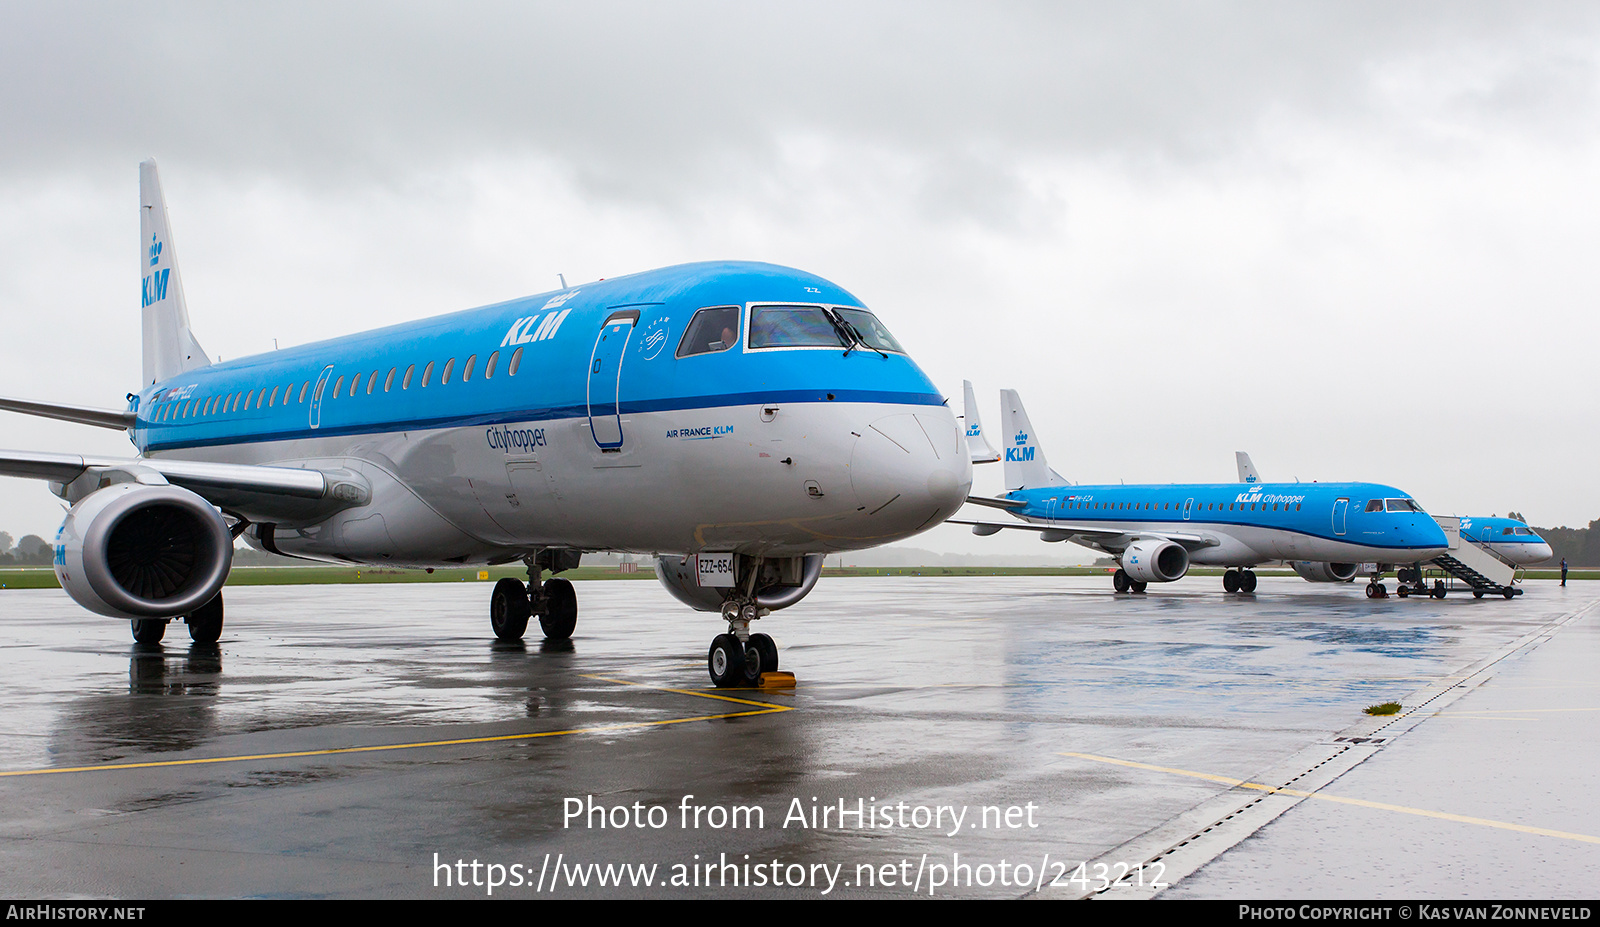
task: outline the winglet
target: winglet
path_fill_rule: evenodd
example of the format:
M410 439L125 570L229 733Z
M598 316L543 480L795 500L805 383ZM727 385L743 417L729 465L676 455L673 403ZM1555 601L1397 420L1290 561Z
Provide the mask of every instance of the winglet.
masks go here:
M143 365L143 387L189 370L209 365L209 359L191 331L166 208L154 159L140 163L140 187Z
M1260 483L1260 477L1248 454L1242 451L1236 451L1236 458L1239 478L1239 482L1250 483Z
M974 393L973 385L970 380L964 380L964 404L963 413L966 440L969 448L971 462L975 464L999 462L1001 456L988 441L981 424Z

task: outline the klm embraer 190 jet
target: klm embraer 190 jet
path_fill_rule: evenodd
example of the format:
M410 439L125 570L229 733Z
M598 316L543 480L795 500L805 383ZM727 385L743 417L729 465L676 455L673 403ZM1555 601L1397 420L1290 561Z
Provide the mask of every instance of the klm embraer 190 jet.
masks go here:
M1394 487L1368 483L1240 484L1072 485L1048 466L1016 391L1001 390L1006 495L1000 499L972 498L975 503L1006 509L1024 523L955 522L972 525L975 534L991 535L1007 528L1034 530L1046 541L1072 541L1118 558L1114 587L1119 592L1143 592L1148 583L1180 580L1192 564L1229 567L1222 580L1226 592L1250 593L1257 587L1253 566L1276 560L1298 561L1300 574L1311 581L1347 581L1361 562L1378 562L1379 575L1390 565L1424 562L1445 553L1448 542L1441 528L1413 499ZM966 435L972 448L988 448L968 385L965 415ZM1368 587L1369 598L1386 593L1376 574Z
M419 567L524 561L531 582L503 578L490 596L491 626L500 640L520 640L532 615L553 640L572 635L578 608L571 582L543 576L575 567L583 551L611 550L656 554L658 578L678 600L726 620L707 657L716 685L745 685L777 667L777 647L750 623L804 598L816 584L826 552L861 549L912 536L954 515L971 487L971 463L954 415L931 382L860 299L809 273L754 262L699 263L667 268L235 360L211 363L191 332L156 164L142 163L143 379L124 412L3 399L0 408L127 431L139 454L127 459L0 451L0 475L45 479L71 505L55 544L55 570L69 596L95 613L131 621L136 641L160 641L168 621L182 617L195 641L217 641L235 537L270 552L325 561Z
M1492 517L1461 517L1459 528L1461 536L1485 547L1513 566L1523 567L1549 560L1554 555L1551 546L1524 522L1519 519ZM1235 452L1240 482L1249 483L1259 482L1260 476L1246 452Z

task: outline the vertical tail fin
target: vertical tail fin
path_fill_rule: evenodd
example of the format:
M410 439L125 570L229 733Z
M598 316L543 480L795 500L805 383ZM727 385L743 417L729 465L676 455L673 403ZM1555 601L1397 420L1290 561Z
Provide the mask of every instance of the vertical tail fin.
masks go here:
M209 358L192 333L170 231L169 219L154 159L140 163L143 382L146 386L188 370L209 365Z
M1007 491L1042 486L1067 484L1067 481L1049 467L1016 390L1001 390L1002 443L1004 447L1004 474Z
M988 441L981 424L975 398L973 386L970 380L964 380L964 400L963 415L966 439L972 463L992 463L1000 460L1000 455Z
M1240 483L1260 483L1260 477L1248 454L1242 451L1236 451L1236 458Z

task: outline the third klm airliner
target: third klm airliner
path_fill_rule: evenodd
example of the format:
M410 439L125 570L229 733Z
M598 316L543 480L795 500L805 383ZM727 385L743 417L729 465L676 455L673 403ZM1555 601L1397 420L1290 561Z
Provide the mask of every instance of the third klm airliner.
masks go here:
M55 543L55 570L67 594L93 612L130 621L137 641L159 642L169 621L182 618L196 642L217 641L235 538L283 555L344 563L426 566L524 562L530 582L503 578L490 596L491 629L501 640L520 640L532 615L550 639L573 634L578 605L571 582L552 575L574 567L585 550L655 554L658 578L676 598L727 622L708 650L708 671L718 686L749 684L778 666L777 646L750 624L807 596L819 578L824 554L897 541L939 524L960 507L971 486L971 463L953 412L934 386L861 299L819 276L770 264L735 262L689 264L587 284L442 316L228 361L210 361L192 332L155 165L141 164L143 378L123 411L0 399L0 408L126 431L138 454L113 458L22 451L0 452L0 475L45 479L71 506Z
M1379 570L1367 587L1369 598L1387 593L1378 578L1391 565L1424 562L1445 553L1448 542L1440 526L1407 494L1391 486L1368 483L1214 484L1074 485L1048 466L1035 432L1015 391L1001 390L1001 423L1006 495L1001 499L974 497L968 501L1007 510L1022 522L999 523L956 520L984 536L1009 528L1037 531L1044 541L1071 541L1114 556L1120 565L1113 578L1117 592L1143 592L1148 584L1182 579L1191 564L1228 567L1222 582L1227 592L1251 593L1257 587L1253 566L1276 560L1296 561L1296 570L1309 581L1347 581L1361 562L1376 562ZM966 433L975 459L999 456L988 443L967 384Z

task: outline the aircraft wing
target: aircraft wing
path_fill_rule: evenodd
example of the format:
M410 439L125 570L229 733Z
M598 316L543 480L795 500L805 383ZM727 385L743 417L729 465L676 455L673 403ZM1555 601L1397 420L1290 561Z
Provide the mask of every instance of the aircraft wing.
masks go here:
M137 420L134 412L72 406L19 399L0 397L0 410L9 411L123 431L133 428Z
M968 496L966 500L967 503L1009 510L1019 509L1024 507L1028 504L1022 500L972 496Z
M263 466L158 458L114 458L38 452L0 450L0 476L43 479L59 485L58 494L76 499L101 486L123 481L165 482L191 490L214 505L254 520L295 522L322 518L344 508L368 503L371 489L362 475L346 469L321 470L306 468Z
M1005 529L1019 529L1039 532L1045 541L1059 541L1079 537L1096 542L1125 537L1132 539L1143 538L1162 538L1179 544L1190 550L1214 546L1221 543L1214 538L1198 534L1144 530L1120 530L1097 525L1078 525L1062 523L999 523L949 519L948 523L972 525L976 534L990 535Z

